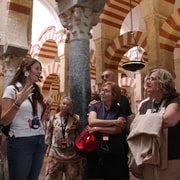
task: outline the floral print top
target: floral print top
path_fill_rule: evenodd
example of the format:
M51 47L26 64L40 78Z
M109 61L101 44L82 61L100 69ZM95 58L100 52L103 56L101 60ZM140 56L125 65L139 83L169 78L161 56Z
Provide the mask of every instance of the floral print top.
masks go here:
M65 120L63 117L61 117L59 113L58 113L53 116L52 115L50 119L47 123L46 130L45 141L48 146L48 156L53 157L60 160L65 161L71 161L80 159L82 158L78 155L77 154L74 148L74 143L76 138L80 131L80 119L78 115L74 114L69 114Z

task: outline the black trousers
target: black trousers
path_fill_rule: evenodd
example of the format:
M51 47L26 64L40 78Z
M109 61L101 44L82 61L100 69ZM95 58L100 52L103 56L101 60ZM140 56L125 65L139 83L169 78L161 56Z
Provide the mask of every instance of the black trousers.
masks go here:
M90 178L102 178L105 180L129 180L129 175L128 160L127 156L123 157L122 156L121 154L108 154L110 153L105 154L95 151L90 153L87 156L87 177Z

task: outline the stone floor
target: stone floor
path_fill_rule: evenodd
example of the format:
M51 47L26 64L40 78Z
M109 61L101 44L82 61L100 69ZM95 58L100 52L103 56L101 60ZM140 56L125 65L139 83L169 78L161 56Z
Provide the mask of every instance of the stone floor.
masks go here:
M44 161L41 172L39 178L39 180L45 180L45 172L46 160L47 162L46 158L46 156L44 160ZM138 179L131 175L130 180L141 180L139 179ZM6 175L3 179L2 176L0 176L0 180L7 180L8 178ZM7 169L7 168L6 167L6 169ZM65 180L65 179L64 178L64 180Z
M46 161L46 157L45 157L43 165L39 178L39 180L45 180L45 171ZM132 174L130 177L130 180L141 180L139 179L135 178Z

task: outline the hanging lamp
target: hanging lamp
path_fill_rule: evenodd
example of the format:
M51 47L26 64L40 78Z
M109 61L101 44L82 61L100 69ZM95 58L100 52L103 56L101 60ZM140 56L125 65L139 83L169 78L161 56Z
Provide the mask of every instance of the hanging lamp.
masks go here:
M134 51L133 49L134 53L134 56L131 56L128 61L123 63L122 66L123 69L130 71L136 71L141 69L144 68L145 65L143 61L142 60L142 56L139 61L139 56L141 52L142 54L141 50L142 52L140 45L139 47L134 36L133 28L132 15L132 5L131 0L130 1L130 12L131 28L131 41L134 41L135 45L134 49L133 47Z

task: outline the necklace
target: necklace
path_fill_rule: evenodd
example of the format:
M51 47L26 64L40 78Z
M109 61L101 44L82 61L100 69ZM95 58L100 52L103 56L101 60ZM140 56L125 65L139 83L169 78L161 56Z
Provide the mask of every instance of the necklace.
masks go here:
M158 112L160 107L161 103L157 103L153 102L153 113Z
M159 112L162 108L162 106L163 108L166 102L166 100L164 99L161 100L160 103L156 103L154 98L152 102L151 113L155 113Z

